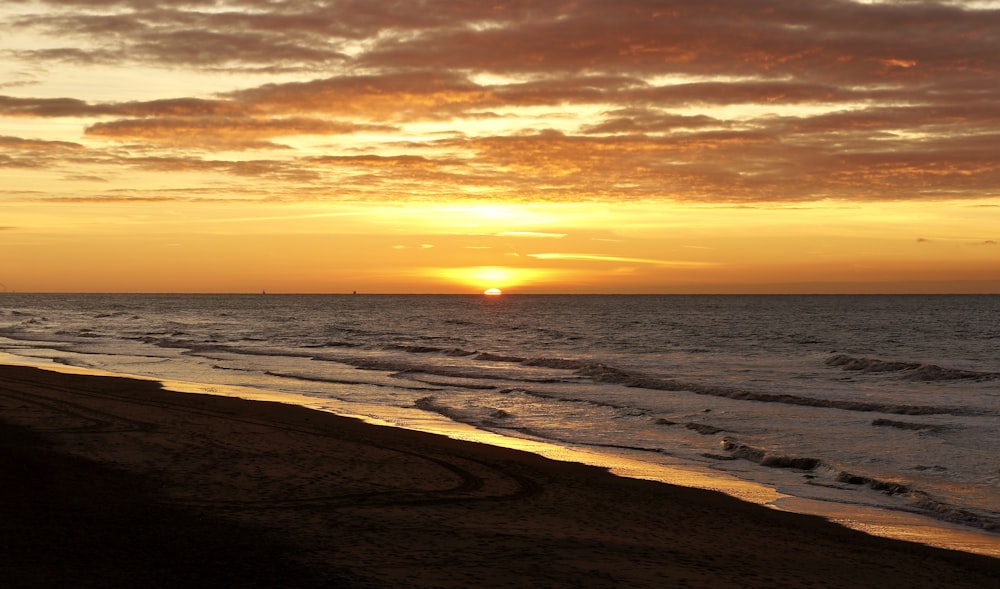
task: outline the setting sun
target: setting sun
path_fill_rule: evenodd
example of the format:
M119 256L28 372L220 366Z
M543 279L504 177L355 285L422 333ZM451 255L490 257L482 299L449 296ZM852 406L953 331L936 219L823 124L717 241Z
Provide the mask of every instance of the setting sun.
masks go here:
M486 290L485 289L484 294L490 296L497 296L502 294L501 290L497 288L490 288Z

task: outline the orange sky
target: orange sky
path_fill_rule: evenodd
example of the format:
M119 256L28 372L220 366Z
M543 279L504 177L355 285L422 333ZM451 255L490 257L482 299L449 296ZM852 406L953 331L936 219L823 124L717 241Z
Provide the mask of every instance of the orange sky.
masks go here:
M164 2L149 0L10 0L0 4L0 281L0 291L291 292L478 292L493 286L509 292L1000 292L1000 2L895 2L698 0L429 2L266 0Z

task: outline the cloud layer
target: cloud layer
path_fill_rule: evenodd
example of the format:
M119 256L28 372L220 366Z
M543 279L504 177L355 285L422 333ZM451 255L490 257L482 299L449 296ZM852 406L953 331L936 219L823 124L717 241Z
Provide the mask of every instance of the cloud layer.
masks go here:
M0 137L0 168L52 168L70 178L100 178L122 166L135 171L195 173L191 185L204 186L205 174L268 182L267 195L291 198L476 198L587 201L789 202L823 200L973 199L1000 195L1000 8L989 2L826 2L715 0L528 1L265 0L157 2L150 0L43 0L9 3L0 13L3 29L19 31L18 42L0 43L0 54L11 65L0 80L0 121L17 121L19 135ZM147 100L113 101L92 98L82 85L76 95L35 95L23 72L34 72L32 80L66 70L215 73L226 85L184 86L183 92ZM56 121L73 122L79 132L54 142L30 131Z

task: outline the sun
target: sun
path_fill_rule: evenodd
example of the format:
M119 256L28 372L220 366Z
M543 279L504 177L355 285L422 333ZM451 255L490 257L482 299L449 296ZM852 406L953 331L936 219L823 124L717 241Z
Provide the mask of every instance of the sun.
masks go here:
M492 296L497 296L502 294L502 290L498 288L490 288L485 290L483 294L485 295Z

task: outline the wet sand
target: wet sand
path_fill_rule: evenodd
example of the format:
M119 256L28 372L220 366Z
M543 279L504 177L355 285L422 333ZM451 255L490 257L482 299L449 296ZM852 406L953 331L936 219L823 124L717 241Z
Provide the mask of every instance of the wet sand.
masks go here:
M17 366L0 366L0 575L6 587L501 587L781 587L978 588L994 586L1000 574L998 559L868 536L815 518L752 505L718 493L617 477L595 467L553 461L528 453L369 424L292 405L164 391L156 383L113 377L73 375Z

